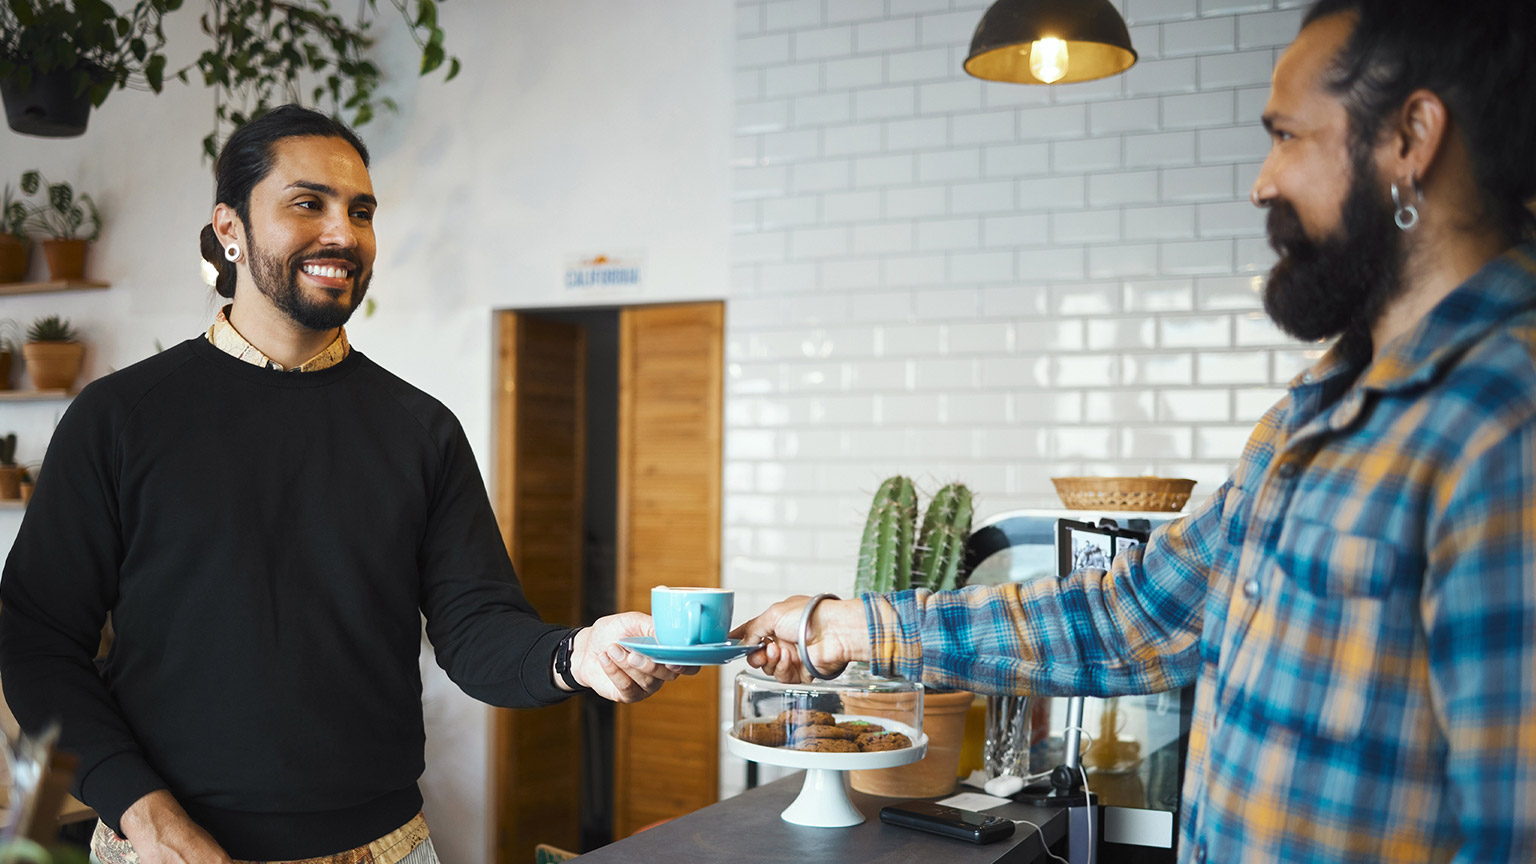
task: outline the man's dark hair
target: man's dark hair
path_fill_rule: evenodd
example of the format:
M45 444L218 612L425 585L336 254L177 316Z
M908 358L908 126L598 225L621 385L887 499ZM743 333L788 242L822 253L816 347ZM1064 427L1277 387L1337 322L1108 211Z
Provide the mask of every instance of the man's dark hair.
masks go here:
M273 145L283 139L298 137L331 137L343 139L357 151L365 167L369 165L369 154L365 145L352 129L331 117L295 104L288 104L273 109L237 129L224 145L215 164L216 202L233 207L246 229L249 237L250 223L249 203L252 189L266 177L273 167ZM203 257L219 270L216 292L227 298L235 296L236 266L224 258L224 251L210 223L201 232L201 250Z
M1385 124L1415 90L1426 89L1439 96L1466 145L1486 216L1509 243L1536 235L1536 218L1526 204L1536 197L1536 110L1529 101L1536 92L1536 3L1526 0L1318 0L1306 15L1303 26L1335 13L1354 13L1357 24L1334 64L1329 86L1342 97L1350 120L1352 146L1369 150L1379 143Z

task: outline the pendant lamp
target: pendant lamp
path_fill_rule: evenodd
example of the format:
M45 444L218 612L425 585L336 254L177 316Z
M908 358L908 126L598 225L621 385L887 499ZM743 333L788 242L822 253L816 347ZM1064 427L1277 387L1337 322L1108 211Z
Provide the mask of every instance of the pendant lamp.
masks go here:
M1094 80L1123 72L1137 61L1137 52L1132 48L1126 24L1109 0L997 0L985 13L976 29L964 68L971 76L987 80L1026 84L1055 84Z

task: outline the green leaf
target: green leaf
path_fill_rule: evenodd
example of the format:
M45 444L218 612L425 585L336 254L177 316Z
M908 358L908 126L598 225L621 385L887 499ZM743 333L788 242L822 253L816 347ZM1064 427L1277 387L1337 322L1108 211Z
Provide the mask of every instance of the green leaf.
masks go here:
M428 43L423 49L420 74L424 76L432 71L442 64L445 58L445 53L440 44Z
M152 90L156 93L160 93L162 89L166 59L162 54L155 54L149 61L145 68L145 76Z
M445 79L445 83L454 79L459 74L461 67L460 60L456 57L451 57L449 63L449 71Z
M48 195L50 204L56 211L65 212L71 208L73 201L73 190L69 184L61 182L49 186Z
M418 0L418 15L414 24L415 28L435 28L437 20L436 4L431 0Z
M134 57L141 62L145 59L148 49L146 42L142 38L136 37L130 41L130 50Z

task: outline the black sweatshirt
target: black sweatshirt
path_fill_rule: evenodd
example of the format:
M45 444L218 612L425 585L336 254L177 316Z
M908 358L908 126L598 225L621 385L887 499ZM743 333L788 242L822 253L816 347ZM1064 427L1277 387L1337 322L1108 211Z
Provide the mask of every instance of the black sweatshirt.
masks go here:
M419 658L422 614L439 663L469 696L506 707L539 706L564 698L551 679L551 657L566 629L540 622L516 581L471 449L459 423L443 405L355 352L336 366L308 373L279 372L243 363L197 337L93 383L78 396L59 424L0 584L0 674L6 698L24 728L33 731L54 717L64 722L61 746L81 756L73 791L116 829L125 808L150 791L165 787L235 859L280 860L322 856L363 845L403 825L419 808L424 745ZM91 661L107 611L111 610L117 639L101 673Z

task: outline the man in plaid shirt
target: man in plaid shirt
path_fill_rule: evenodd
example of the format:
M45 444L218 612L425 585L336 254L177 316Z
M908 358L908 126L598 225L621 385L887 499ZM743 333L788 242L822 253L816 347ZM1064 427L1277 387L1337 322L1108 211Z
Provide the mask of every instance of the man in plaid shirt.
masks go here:
M1273 145L1253 190L1280 258L1265 287L1265 308L1280 327L1301 340L1338 339L1258 425L1231 477L1196 510L1115 559L1110 571L1084 570L1065 578L939 593L918 590L817 605L807 646L819 671L866 659L876 671L980 692L1111 696L1197 685L1178 847L1181 862L1536 862L1536 249L1527 202L1536 197L1536 5L1524 0L1320 0L1278 65L1263 120ZM787 681L806 677L793 645L806 598L791 598L740 628L740 636L779 640L749 660Z

